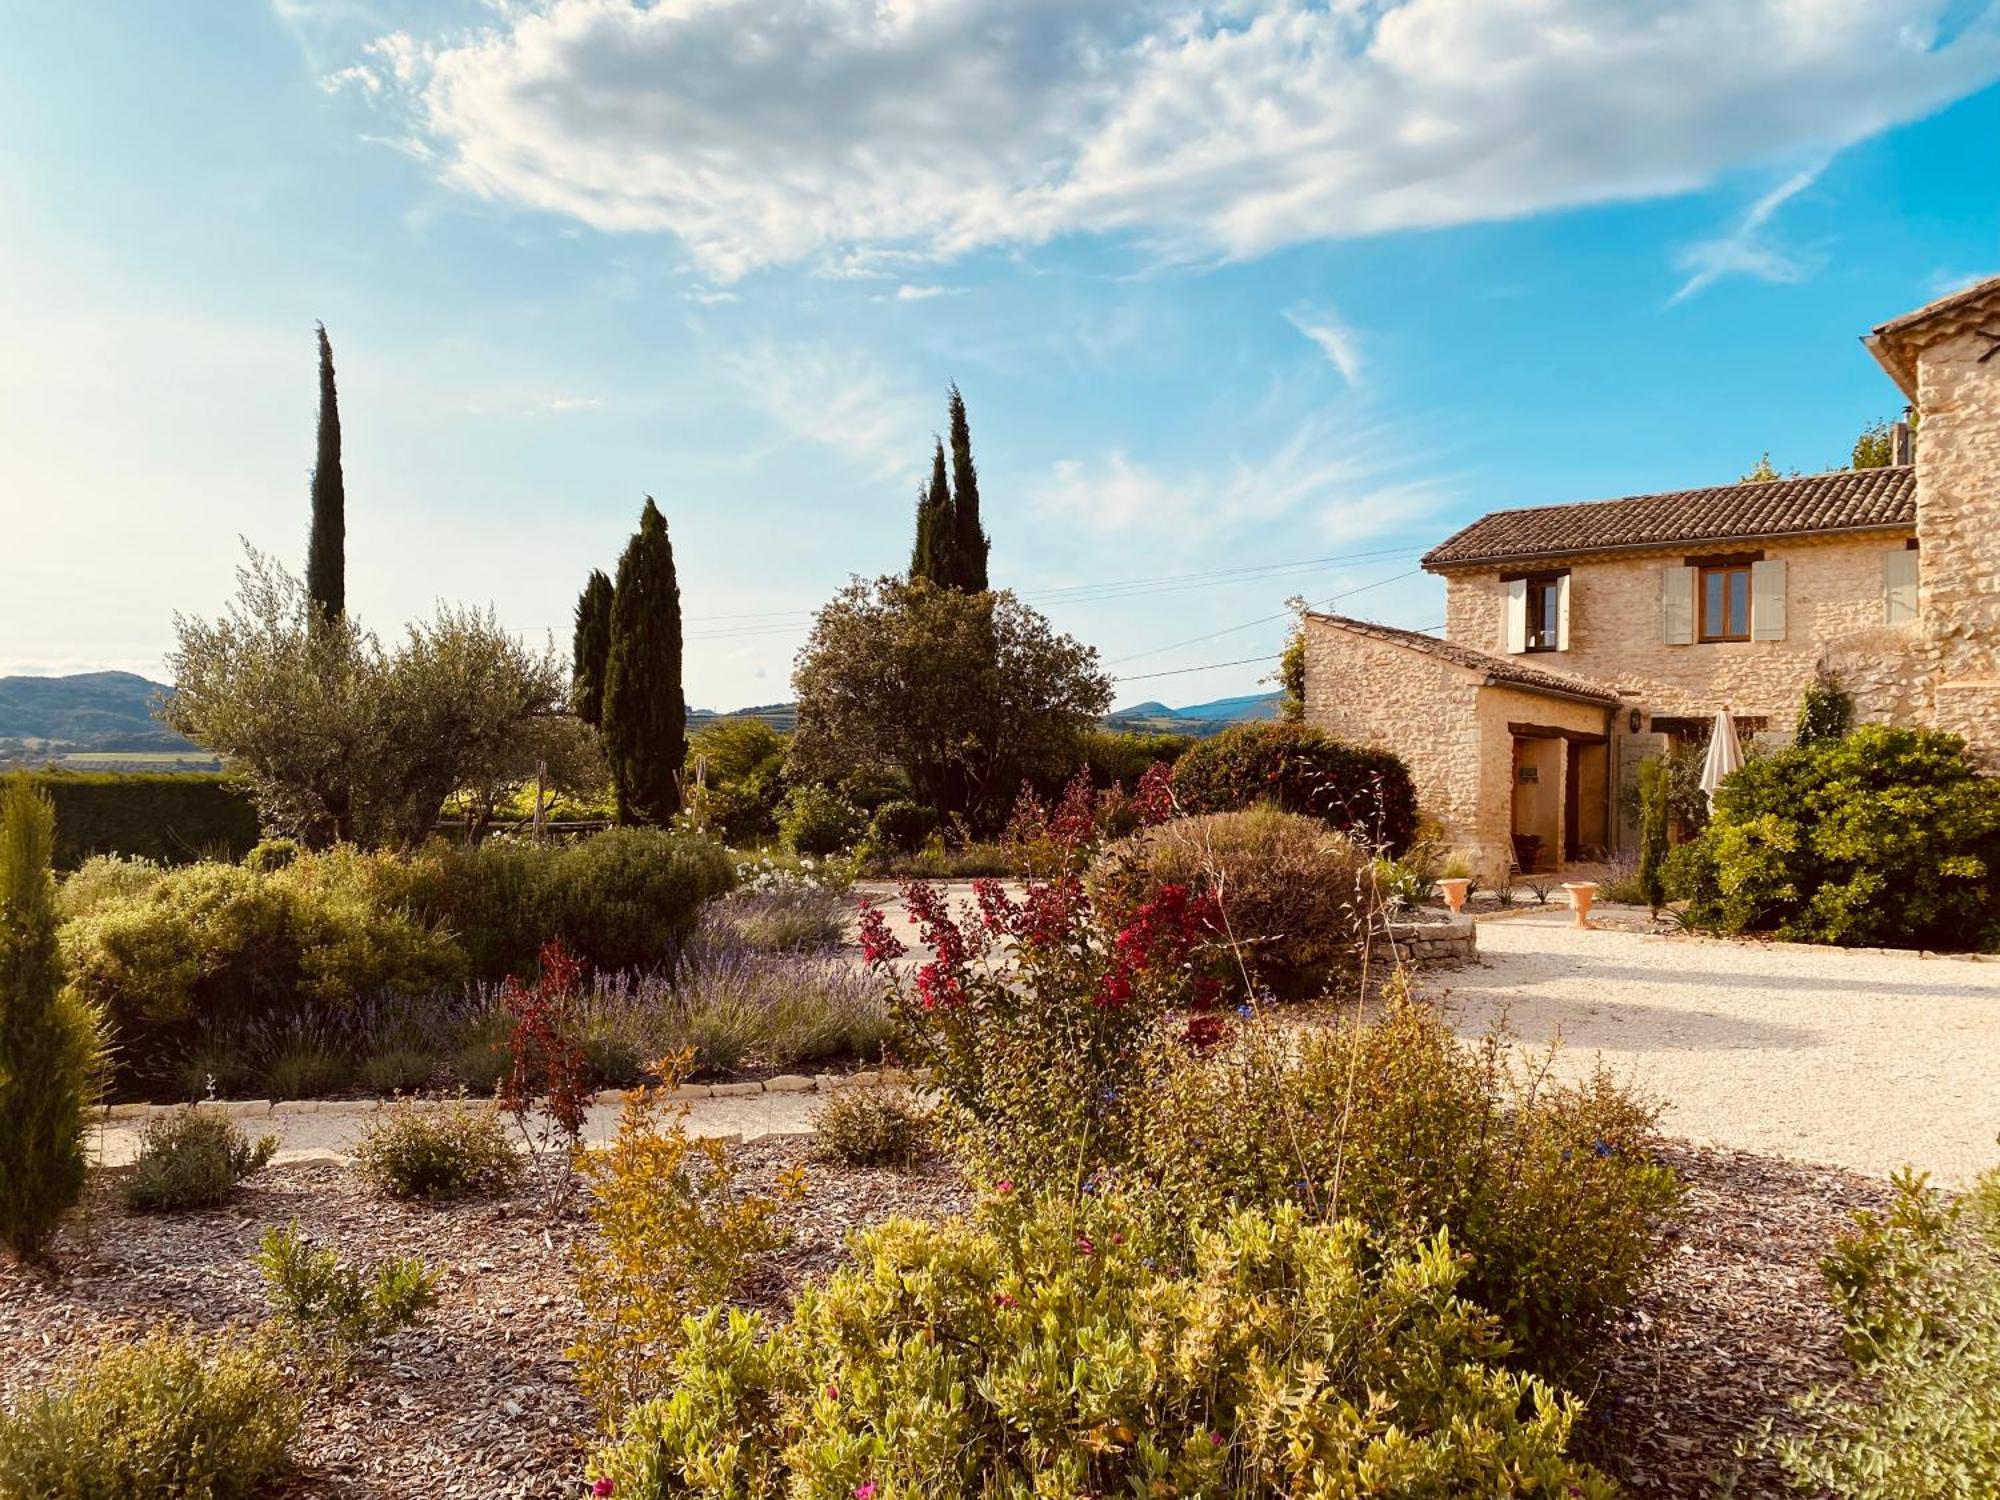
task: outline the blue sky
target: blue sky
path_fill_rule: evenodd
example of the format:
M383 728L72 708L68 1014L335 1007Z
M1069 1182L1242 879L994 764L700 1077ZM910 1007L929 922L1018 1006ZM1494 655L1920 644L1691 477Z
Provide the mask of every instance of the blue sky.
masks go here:
M230 592L240 536L298 566L312 448L314 319L334 338L346 435L351 606L385 634L439 598L492 603L510 628L566 634L586 570L612 564L648 492L670 517L688 614L690 701L719 708L782 699L809 613L848 577L902 566L915 488L954 378L969 402L996 577L1103 652L1123 701L1189 702L1256 688L1290 594L1419 629L1442 622L1441 586L1413 573L1421 550L1482 510L1731 480L1768 448L1780 467L1827 468L1901 400L1856 342L1864 330L2000 264L2000 18L1987 0L1228 0L1210 5L1129 0L476 0L408 6L357 0L100 0L0 7L0 671L159 670L175 610L213 615Z

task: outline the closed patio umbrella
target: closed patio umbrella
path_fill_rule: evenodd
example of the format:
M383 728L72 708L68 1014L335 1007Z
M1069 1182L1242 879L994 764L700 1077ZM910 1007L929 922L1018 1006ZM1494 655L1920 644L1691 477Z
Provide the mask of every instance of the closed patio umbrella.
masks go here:
M1699 784L1713 808L1716 791L1724 779L1743 765L1744 756L1730 711L1726 705L1716 715L1709 740L1705 761Z

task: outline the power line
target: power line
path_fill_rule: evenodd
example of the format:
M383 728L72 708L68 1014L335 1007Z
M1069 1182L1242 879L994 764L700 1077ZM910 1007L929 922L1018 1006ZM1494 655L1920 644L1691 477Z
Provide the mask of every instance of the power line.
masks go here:
M1115 665L1174 650L1187 645L1200 643L1290 617L1289 610L1202 635L1135 653L1117 659L1109 664ZM1418 568L1399 573L1331 596L1318 602L1321 607L1421 573L1422 569Z
M1267 655L1199 666L1164 670L1113 678L1114 682L1121 683L1194 673L1247 664L1263 663L1277 660L1282 653L1272 653Z

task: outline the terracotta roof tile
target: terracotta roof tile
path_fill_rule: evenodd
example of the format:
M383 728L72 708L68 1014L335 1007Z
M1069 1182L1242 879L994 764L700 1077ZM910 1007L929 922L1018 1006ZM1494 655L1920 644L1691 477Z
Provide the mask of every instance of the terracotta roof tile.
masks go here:
M1913 466L1897 466L1491 513L1454 534L1423 557L1423 566L1435 570L1474 564L1560 557L1566 555L1842 531L1914 527L1915 521L1915 471Z
M1310 611L1310 618L1352 632L1406 648L1485 675L1488 682L1616 705L1620 700L1615 690L1587 680L1531 666L1513 657L1492 654L1433 636L1342 616Z

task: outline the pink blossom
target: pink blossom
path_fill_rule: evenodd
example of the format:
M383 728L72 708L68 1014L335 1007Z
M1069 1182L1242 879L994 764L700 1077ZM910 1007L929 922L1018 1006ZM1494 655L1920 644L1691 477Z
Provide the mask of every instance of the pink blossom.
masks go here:
M854 1500L873 1500L877 1492L877 1484L871 1480L856 1486L853 1492Z
M614 1481L610 1477L606 1476L597 1479L592 1486L591 1494L598 1498L613 1496L615 1489Z

